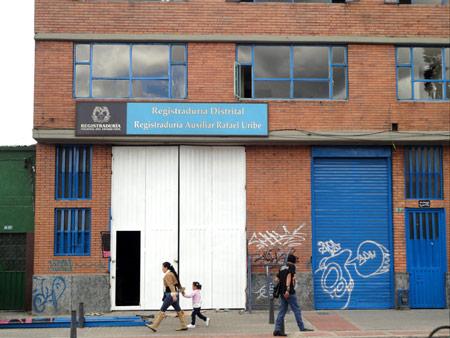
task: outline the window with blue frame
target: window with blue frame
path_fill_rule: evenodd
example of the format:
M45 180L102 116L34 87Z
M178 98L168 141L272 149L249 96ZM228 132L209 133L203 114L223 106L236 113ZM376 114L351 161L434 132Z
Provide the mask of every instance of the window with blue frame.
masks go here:
M434 47L397 47L396 52L397 78L397 95L399 100L450 100L450 48Z
M57 208L55 211L54 255L79 256L90 256L91 223L91 210L86 208Z
M98 44L76 44L74 51L74 97L79 98L171 98L184 99L187 95L187 53L185 44Z
M413 146L411 147L405 147L405 190L407 199L443 199L443 194L442 189L443 185L442 164L442 148L438 146Z
M55 199L91 199L91 183L92 179L91 175L92 157L92 147L87 145L60 145L56 147Z
M237 59L235 73L235 95L240 98L263 99L309 99L332 100L347 100L347 48L343 46L309 46L287 45L238 45L237 50Z

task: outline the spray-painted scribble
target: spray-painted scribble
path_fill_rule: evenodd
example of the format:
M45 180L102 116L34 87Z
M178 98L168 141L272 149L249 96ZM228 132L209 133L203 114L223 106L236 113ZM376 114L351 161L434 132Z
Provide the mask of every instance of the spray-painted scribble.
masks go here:
M40 277L34 277L33 280L34 289L33 290L33 310L38 313L40 313L44 311L48 305L52 305L56 313L57 312L58 306L58 301L62 296L66 288L66 283L63 277L58 276L48 279Z
M254 260L255 263L261 262L264 264L280 264L284 263L286 259L288 254L295 254L295 249L289 249L283 253L282 249L278 248L271 248L273 249L263 250L256 254Z
M255 244L258 250L274 248L291 248L295 247L300 246L305 239L305 233L301 232L305 224L302 224L292 231L290 231L286 225L281 225L282 231L279 232L275 230L268 230L264 232L253 233L249 241L249 245Z
M318 267L315 273L322 273L321 280L321 288L333 299L347 299L342 309L347 308L350 303L352 292L355 286L355 282L352 276L350 269L352 266L355 273L362 278L368 278L389 272L390 268L390 254L386 247L381 244L374 241L368 240L361 242L358 247L354 258L352 250L342 248L340 243L336 243L332 240L318 242L318 250L321 255L328 255L321 259Z

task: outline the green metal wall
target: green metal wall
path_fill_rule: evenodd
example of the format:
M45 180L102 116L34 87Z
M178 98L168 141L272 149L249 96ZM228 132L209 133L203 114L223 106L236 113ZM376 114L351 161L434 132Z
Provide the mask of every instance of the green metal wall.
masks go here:
M34 226L33 195L34 195L34 170L35 156L34 147L0 147L0 233L13 233L33 232Z

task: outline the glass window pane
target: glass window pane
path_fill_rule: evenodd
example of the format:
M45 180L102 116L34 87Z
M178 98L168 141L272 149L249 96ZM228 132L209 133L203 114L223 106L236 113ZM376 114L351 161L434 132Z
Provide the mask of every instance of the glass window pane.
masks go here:
M446 97L449 101L450 99L450 82L447 82L446 87Z
M241 64L251 64L251 53L252 47L250 46L238 46L238 62Z
M333 99L346 99L346 68L340 67L334 67L333 70Z
M333 47L332 49L332 53L333 57L332 60L333 64L345 64L345 47Z
M329 78L328 47L294 47L294 78Z
M169 82L168 80L133 80L133 97L159 98L166 98L169 96L169 92L168 88Z
M329 3L332 1L330 0L294 0L295 3Z
M171 78L172 82L172 97L175 98L185 98L186 96L185 75L185 66L172 66L172 74Z
M255 98L290 98L290 81L254 81L254 92Z
M171 62L174 63L184 63L185 61L185 46L183 45L173 45L172 48L172 58Z
M254 48L254 58L255 76L259 78L289 78L290 74L290 47L272 46L258 46Z
M325 99L329 99L329 82L319 81L294 81L294 98L314 98L318 99L320 98Z
M79 44L75 46L76 56L76 62L89 62L90 60L90 45L86 44Z
M169 46L165 45L134 45L132 51L132 61L133 77L168 77L169 50Z
M450 80L450 48L445 48L445 60L446 64L445 68L446 80Z
M93 77L129 77L129 46L125 45L93 45Z
M442 79L442 57L441 48L413 48L414 68L414 79Z
M415 82L414 85L414 93L415 99L442 99L442 90L443 88L442 83L430 82Z
M442 0L412 0L412 3L415 4L441 4L442 2Z
M411 73L411 68L409 67L399 67L398 70L398 95L399 99L410 99L412 98L412 94Z
M89 95L89 76L90 66L88 65L76 65L76 75L75 96L78 97L88 97Z
M93 97L102 97L113 98L128 97L129 91L129 80L93 80Z
M410 64L410 48L397 48L397 63L400 64Z

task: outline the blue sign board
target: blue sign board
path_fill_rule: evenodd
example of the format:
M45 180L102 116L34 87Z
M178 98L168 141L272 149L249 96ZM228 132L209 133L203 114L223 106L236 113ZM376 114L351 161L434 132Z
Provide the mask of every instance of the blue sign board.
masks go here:
M127 103L126 135L194 135L227 136L268 136L268 119L267 104L236 104L214 103Z

